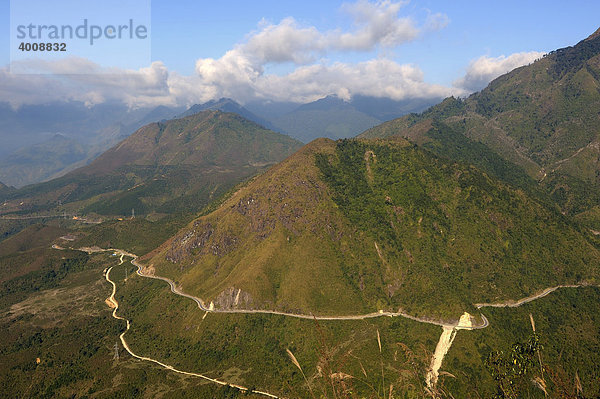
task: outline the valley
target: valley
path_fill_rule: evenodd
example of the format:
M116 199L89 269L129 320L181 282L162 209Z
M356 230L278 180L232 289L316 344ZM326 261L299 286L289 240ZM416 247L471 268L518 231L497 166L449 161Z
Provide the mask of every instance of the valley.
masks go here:
M191 371L184 371L159 360L135 353L125 339L125 334L130 330L130 321L117 315L119 304L115 298L117 294L117 284L110 278L110 274L115 266L111 266L103 272L105 279L112 285L112 292L107 301L111 303L112 315L115 319L126 321L126 329L119 337L124 348L131 356L139 360L154 363L171 372L182 374L206 380L216 384L230 386L244 392L249 388L230 382L224 381ZM481 316L486 323L481 326L471 326L471 318L465 314L457 325L442 325L443 331L435 351L431 356L431 365L425 380L430 388L434 389L437 383L439 370L443 364L443 360L452 345L459 330L469 330L485 328L489 326L488 318ZM124 261L124 257L131 258L131 264L137 268L136 272L137 276L161 280L168 283L171 293L194 301L198 308L205 313L201 320L205 319L209 313L237 313L241 314L256 313L251 311L239 310L220 311L205 306L202 300L179 291L171 280L161 277L149 275L142 273L143 267L135 262L137 256L126 251L117 249L84 248L78 250L91 254L106 252L111 253L119 259L118 266L128 263ZM361 320L384 316L391 317L407 317L406 315L396 314L380 314L356 316L319 317L275 312L262 311L257 313L305 319L333 321L354 320ZM476 307L519 307L544 297L560 288L579 288L576 286L568 287L552 287L544 290L535 296L512 301L507 304L477 304ZM279 397L269 393L260 391L255 388L251 391L257 395L273 397ZM433 324L430 320L421 320L408 316L408 319L416 321L420 323ZM58 250L65 250L57 246L53 247Z
M264 21L266 28L234 48L224 59L197 59L198 94L161 106L150 100L138 107L107 101L102 105L74 102L16 107L0 104L0 136L11 130L39 141L51 131L65 131L5 157L1 163L0 209L0 397L37 398L367 398L371 399L416 398L590 398L600 396L600 79L600 30L573 45L542 54L492 79L481 91L442 98L413 66L403 66L401 75L419 88L428 87L427 95L377 97L370 91L330 90L335 94L302 96L295 102L245 89L244 102L228 91L205 85L211 79L254 71L244 84L256 85L267 75L273 88L287 75L276 76L244 52L251 48L290 63L283 55L254 49L255 39L280 30ZM286 20L285 31L315 35L316 29L299 29L294 20ZM244 59L243 68L230 75L223 67ZM328 78L334 83L346 68L338 63ZM190 82L174 73L178 86L178 96ZM302 66L300 76L326 67ZM321 41L328 44L340 32L331 31ZM148 98L167 88L157 83ZM324 50L307 49L307 58Z

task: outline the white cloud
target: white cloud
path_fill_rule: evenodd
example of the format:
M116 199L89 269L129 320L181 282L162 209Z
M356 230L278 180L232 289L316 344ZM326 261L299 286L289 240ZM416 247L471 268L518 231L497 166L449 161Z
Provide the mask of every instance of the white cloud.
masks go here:
M90 104L96 104L108 101L120 101L132 106L141 106L173 102L169 86L169 73L166 67L160 62L154 62L149 67L136 70L125 70L114 68L104 68L88 60L80 58L71 58L58 61L35 61L35 70L47 72L49 74L14 74L9 72L8 68L0 69L0 98L14 106L18 106L22 104L43 103L54 101L80 101ZM19 67L19 71L27 67L27 61L21 61ZM71 74L76 70L78 74Z
M305 64L314 61L315 57L331 51L373 51L377 46L388 47L394 47L413 40L425 29L431 28L431 23L428 18L423 28L418 28L416 21L409 17L398 17L399 11L406 2L378 1L374 3L364 0L360 0L354 3L347 3L342 6L342 10L352 18L354 23L354 30L347 32L336 30L321 32L312 26L302 26L292 17L285 18L279 24L270 24L263 20L259 25L260 30L251 33L245 43L237 45L235 50L246 55L254 61L262 64L270 62L274 63L291 62L298 64ZM441 14L436 14L436 18L448 18Z
M328 35L333 48L347 50L368 51L379 45L386 47L393 47L412 40L416 38L420 31L413 19L408 17L399 18L398 13L405 2L378 1L377 3L371 3L365 0L359 0L357 3L343 5L343 10L354 17L355 24L358 29L354 32L342 33L338 32Z
M447 15L440 13L433 14L429 14L425 22L424 28L430 31L437 31L442 29L446 27L450 22L450 21Z
M169 71L162 62L154 62L149 67L136 70L122 70L114 68L103 68L88 60L77 58L35 65L36 70L44 69L52 75L12 75L5 69L0 69L0 99L6 99L15 106L25 103L40 103L59 100L74 100L94 104L106 101L121 101L133 107L159 105L189 105L225 96L243 102L258 98L299 102L313 100L333 93L345 98L360 94L401 99L412 97L427 98L456 94L458 90L425 83L422 71L416 65L403 65L385 58L374 58L366 62L354 63L335 62L336 55L342 52L357 52L376 53L380 48L386 52L414 39L429 31L442 29L448 22L446 15L430 13L422 22L399 14L406 2L387 0L374 1L359 0L342 6L341 11L351 18L351 29L321 31L313 26L304 26L290 16L277 23L260 22L257 29L219 58L201 58L196 61L194 76L185 76ZM283 76L266 72L272 64L289 64L291 71Z
M301 26L294 18L287 18L276 24L261 22L258 30L248 35L246 41L237 45L220 58L202 58L197 60L195 70L202 81L208 83L221 95L244 101L254 97L293 101L304 101L335 93L345 97L360 94L391 97L395 99L410 97L437 97L449 93L449 89L425 83L420 69L411 65L400 65L390 60L377 59L357 64L338 63L328 64L321 59L330 53L353 51L370 52L382 48L393 48L415 39L423 32L442 29L449 21L444 14L429 14L422 27L411 17L399 17L399 12L406 2L385 0L374 2L360 1L342 6L342 11L352 17L353 29L346 32L339 30L322 32L311 26ZM285 76L265 74L266 65L292 62L297 68Z
M330 94L336 94L347 99L353 95L358 94L397 99L414 98L431 98L462 94L462 91L431 84L425 82L422 70L414 65L406 64L402 65L388 59L375 59L355 64L337 62L330 65L324 62L298 67L288 74L280 75L263 74L262 66L254 66L250 60L238 51L232 50L219 60L203 59L197 62L196 69L202 82L207 83L217 92L216 97L231 97L243 102L257 98L302 102L311 101Z
M262 30L253 33L245 44L236 46L236 51L243 53L252 58L257 62L261 64L271 62L279 63L290 62L301 64L307 63L313 61L313 53L318 53L323 52L327 46L325 36L314 27L300 27L294 18L288 17L283 20L277 25L262 23Z
M468 67L465 76L455 81L454 86L465 90L469 93L483 89L490 82L494 79L518 67L529 64L542 57L545 53L534 51L529 52L521 52L506 56L502 55L498 57L483 56L471 62Z
M443 86L426 83L422 72L419 68L413 65L402 65L386 59L376 59L357 64L336 63L332 65L320 64L300 67L288 75L282 76L266 76L258 80L255 85L256 93L261 97L282 100L293 98L297 101L306 102L334 93L344 98L357 94L398 99L411 98L424 98L445 97L456 93L452 90Z

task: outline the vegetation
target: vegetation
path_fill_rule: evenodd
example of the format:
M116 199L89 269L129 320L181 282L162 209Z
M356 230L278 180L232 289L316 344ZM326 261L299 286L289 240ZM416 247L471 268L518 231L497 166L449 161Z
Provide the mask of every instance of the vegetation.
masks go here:
M129 252L140 255L150 252L166 240L187 222L191 216L189 215L183 215L176 217L170 217L154 222L141 218L108 221L88 229L81 231L82 237L70 245L76 247L74 248L85 246L89 247L96 246L103 248L115 248L127 250Z
M497 398L518 398L521 392L527 389L530 382L534 367L536 367L536 355L540 355L541 347L538 335L534 334L524 343L518 342L513 344L510 352L505 355L502 351L497 351L491 352L485 360L485 364L497 384L498 390L495 396Z
M593 287L585 288L567 288L556 291L548 296L516 308L482 308L491 323L487 329L458 333L453 345L444 362L443 369L457 377L446 381L447 387L454 396L468 398L489 397L497 393L499 381L493 379L493 375L485 365L485 360L497 351L505 353L502 357L504 365L512 355L513 344L520 343L520 349L526 349L528 344L535 343L528 339L532 333L529 314L533 315L543 370L540 367L540 358L537 353L533 356L534 368L528 367L531 373L515 382L520 392L518 397L544 398L544 393L537 385L530 382L537 377L543 378L547 392L551 398L592 398L600 395L600 382L597 378L600 359L596 349L600 343L600 334L598 330L600 289ZM486 387L477 393L472 392L473 387ZM577 397L577 385L580 385L581 394ZM525 351L531 354L532 345ZM504 368L505 376L507 371L512 373L511 369Z
M571 48L560 50L494 81L489 87L465 100L451 98L420 115L412 115L367 132L365 136L391 136L384 140L317 140L246 184L234 186L297 149L297 143L230 114L210 112L148 126L83 169L57 180L17 191L2 189L11 212L62 210L128 215L131 208L151 219L112 220L87 229L63 222L35 225L13 220L1 229L0 265L0 397L239 397L242 393L230 387L220 387L131 358L118 342L126 323L113 318L104 301L111 289L101 272L116 263L112 254L89 255L75 251L49 249L60 234L77 233L76 245L119 247L142 255L148 270L173 279L184 291L201 297L220 309L276 309L292 313L342 315L401 310L424 319L455 321L461 313L485 314L491 325L481 330L459 331L442 365L441 384L426 388L424 378L441 328L402 317L322 321L263 314L202 313L193 301L173 294L164 282L137 276L131 263L113 266L111 277L116 281L119 312L132 326L125 337L133 351L176 367L290 397L413 398L422 397L579 398L599 396L600 289L596 288L600 263L597 116L588 111L600 102L596 88L600 69L598 35ZM475 308L474 302L494 302L525 297L551 285L589 283L588 287L563 289L517 308ZM536 322L531 336L528 325L531 316Z
M359 398L389 391L388 382L396 381L401 368L408 362L408 346L397 344L401 342L419 349L410 354L423 371L438 338L438 327L400 318L384 318L361 321L312 321L274 315L208 314L205 319L193 301L172 294L164 282L136 277L123 281L124 271L115 267L113 276L118 276L118 300L123 309L122 315L131 320L131 328L126 337L133 351L156 358L181 370L201 372L219 378L294 398L310 397L310 388L320 397L319 385L333 374L340 373L353 376L352 385ZM292 352L306 374L306 381L298 368L290 361L288 350ZM423 386L423 375L415 376L419 389ZM377 337L379 333L382 349L380 353ZM381 373L381 361L385 368L383 377ZM397 385L396 390L404 389Z
M57 211L81 214L93 213L112 216L129 216L134 208L137 215L191 213L197 212L238 183L292 154L301 144L290 137L267 130L235 114L227 114L216 111L206 111L188 117L150 124L140 129L117 146L107 151L91 163L62 177L48 182L25 187L7 194L8 202L6 209L22 213Z
M465 311L477 314L472 304L528 296L548 286L594 280L597 276L598 251L578 229L554 208L485 174L473 167L448 161L405 142L388 143L345 140L336 143L322 139L313 143L286 161L248 183L213 211L193 221L143 261L182 286L184 290L220 307L275 309L308 314L354 314L401 310L417 316L455 320ZM499 160L497 170L506 165Z
M600 95L597 89L600 77L600 36L593 35L573 46L554 51L530 65L519 68L494 80L488 87L464 100L450 98L420 114L413 114L371 129L361 135L366 138L387 137L398 135L426 145L433 136L435 146L439 142L452 145L435 148L436 153L461 161L469 156L470 149L451 144L457 133L480 143L486 153L494 152L509 162L519 166L540 183L539 187L549 195L566 214L574 215L587 211L600 204L598 145L600 126L596 113L590 111L599 107ZM523 180L514 169L507 174L495 174L513 184L515 179ZM433 122L436 128L428 134L429 128Z
M113 268L111 278L116 281L120 315L131 320L131 328L125 338L136 353L158 359L179 369L205 373L211 376L293 398L311 397L311 389L318 397L421 398L433 394L424 384L424 375L441 331L439 327L397 317L350 321L319 322L269 315L203 314L191 300L172 294L165 282L137 277L130 262ZM132 359L119 344L119 359L115 360L114 346L125 326L123 322L113 319L104 302L111 288L102 278L102 269L116 264L116 259L108 254L90 256L75 252L53 250L58 256L54 261L59 270L66 265L80 265L48 283L40 276L41 287L25 286L19 298L15 297L0 311L0 352L5 360L0 367L0 396L60 397L73 395L103 398L114 397L142 397L162 392L173 398L242 397L239 391L205 383L196 378L180 376L152 364ZM441 381L435 392L436 397L490 397L498 386L483 365L494 348L505 348L527 336L529 312L535 314L548 392L562 392L560 386L575 388L574 378L577 370L585 397L594 397L599 388L594 379L599 336L596 330L600 289L592 288L564 289L517 309L484 309L492 325L479 331L460 331L442 367ZM525 381L525 391L532 397L542 397L543 391ZM288 350L293 354L302 371L291 361ZM533 372L538 374L536 351Z
M402 284L396 292L397 300L403 307L418 301L431 308L452 307L455 314L468 309L459 302L475 303L480 298L519 298L531 294L537 289L573 279L577 281L595 276L598 271L589 264L598 264L595 260L578 263L578 258L597 251L563 217L553 210L470 167L446 163L411 145L382 145L356 141L340 141L337 146L335 158L317 154L317 164L332 191L334 201L354 226L368 233L379 246L389 268L402 276ZM589 249L568 260L557 261L557 256L566 256L565 248L574 248L583 244ZM548 264L575 267L552 276L558 269L550 270ZM433 306L434 297L441 302Z
M2 305L0 313L0 355L3 360L0 364L0 397L23 397L52 398L56 397L125 398L145 397L163 394L171 398L226 398L247 397L236 390L207 383L196 378L178 375L131 358L120 344L114 349L126 324L113 318L104 300L110 293L110 285L102 279L102 269L114 263L114 259L106 255L94 255L84 263L80 263L82 271L72 269L51 285L42 280L44 287L22 287L20 300L9 307ZM67 257L66 263L72 263L71 256L80 257L80 253L60 252Z

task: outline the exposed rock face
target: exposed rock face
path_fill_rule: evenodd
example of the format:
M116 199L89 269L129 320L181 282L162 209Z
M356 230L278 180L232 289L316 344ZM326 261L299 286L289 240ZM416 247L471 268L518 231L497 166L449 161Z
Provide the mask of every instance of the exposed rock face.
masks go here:
M233 287L229 287L229 288L220 293L214 301L213 301L216 308L221 310L240 309L252 309L252 305L253 301L250 294L240 289L237 289Z
M211 254L218 257L222 256L231 251L235 246L238 240L231 235L225 232L221 232L221 234L214 234L215 231L210 223L203 223L197 220L192 230L188 231L183 235L173 240L170 248L166 255L167 260L173 263L177 263L184 259L191 254L193 250L197 250L199 254Z
M258 233L258 238L263 239L269 236L274 229L276 224L276 219L270 214L269 209L265 207L256 199L251 195L250 195L239 200L237 204L232 207L240 214L247 218L250 230L255 233Z

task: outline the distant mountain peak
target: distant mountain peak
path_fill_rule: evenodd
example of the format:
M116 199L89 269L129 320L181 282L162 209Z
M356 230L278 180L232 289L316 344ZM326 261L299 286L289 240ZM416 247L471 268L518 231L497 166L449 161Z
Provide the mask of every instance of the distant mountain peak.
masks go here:
M221 97L223 98L210 100L202 105L205 106L213 105L218 105L231 104L236 106L241 107L241 105L233 99L225 97Z
M178 116L180 118L196 114L208 110L217 110L223 112L227 112L234 113L242 117L258 124L268 129L273 128L272 124L268 121L256 115L238 103L234 99L224 97L217 100L211 100L202 104L196 104L190 107L189 109Z
M314 101L300 106L297 110L327 110L327 109L343 107L353 108L351 104L338 96L333 94Z

